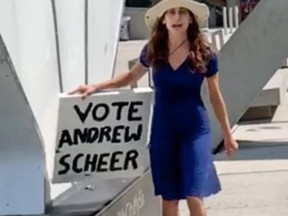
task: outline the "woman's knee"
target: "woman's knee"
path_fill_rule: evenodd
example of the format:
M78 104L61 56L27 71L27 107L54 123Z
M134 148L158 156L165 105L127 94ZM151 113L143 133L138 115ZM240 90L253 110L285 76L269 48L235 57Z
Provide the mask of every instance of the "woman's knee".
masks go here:
M190 211L205 212L205 205L203 199L204 198L198 197L187 197L187 203L190 210Z
M178 209L179 201L177 200L162 200L162 206L163 210L171 212L169 211L178 211Z
M187 201L192 203L195 204L199 203L203 203L203 198L194 196L189 196L188 198L187 196Z

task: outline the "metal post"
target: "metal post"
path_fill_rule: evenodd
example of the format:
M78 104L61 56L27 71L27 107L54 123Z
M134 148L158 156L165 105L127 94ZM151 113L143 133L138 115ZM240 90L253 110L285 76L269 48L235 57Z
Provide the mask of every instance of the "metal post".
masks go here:
M223 20L224 34L227 35L227 7L223 7Z
M239 7L237 4L235 7L235 14L234 12L235 18L235 28L237 29L239 26Z
M224 45L224 38L223 31L219 30L219 36L220 50L221 50Z
M88 42L88 13L88 0L85 0L85 33L84 31L85 39L85 49L84 47L85 51L85 84L88 84L89 80L88 65L89 64L88 59L88 52L89 54L88 47L89 47Z
M229 23L230 33L233 33L233 7L229 7L228 11L229 9Z
M218 52L221 48L217 46L216 35L217 37L217 32L213 32L211 35L211 43L214 49L215 48Z
M53 18L55 34L56 49L57 61L58 72L59 86L59 90L62 94L63 90L64 92L63 85L62 70L60 49L59 40L58 26L57 19L57 14L56 9L55 0L51 0L51 4L53 13Z

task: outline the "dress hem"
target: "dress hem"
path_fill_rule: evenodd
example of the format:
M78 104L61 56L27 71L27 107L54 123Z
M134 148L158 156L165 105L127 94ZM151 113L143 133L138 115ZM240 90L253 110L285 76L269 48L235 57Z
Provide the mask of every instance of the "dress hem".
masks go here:
M205 194L195 193L191 192L193 193L187 193L187 195L177 196L173 197L171 196L167 196L162 193L158 192L154 192L154 195L157 196L161 196L163 200L173 201L174 200L185 200L190 197L196 197L202 199L210 197L217 194L222 190L220 186L216 191L209 193Z

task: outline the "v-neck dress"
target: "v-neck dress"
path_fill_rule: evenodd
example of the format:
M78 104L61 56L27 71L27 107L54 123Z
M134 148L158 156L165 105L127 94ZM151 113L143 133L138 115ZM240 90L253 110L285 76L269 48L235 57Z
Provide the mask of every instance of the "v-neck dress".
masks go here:
M152 73L155 92L155 96L149 146L151 169L155 195L161 195L164 200L176 200L185 199L188 197L196 197L203 198L215 194L221 190L220 184L211 153L212 145L212 140L209 116L201 97L201 86L205 78L215 75L218 71L218 67L216 54L213 54L207 64L207 70L204 74L191 70L186 59L178 68L173 69L170 64L165 65L159 69L152 68ZM146 67L150 67L146 60L147 46L146 44L140 54L139 61Z

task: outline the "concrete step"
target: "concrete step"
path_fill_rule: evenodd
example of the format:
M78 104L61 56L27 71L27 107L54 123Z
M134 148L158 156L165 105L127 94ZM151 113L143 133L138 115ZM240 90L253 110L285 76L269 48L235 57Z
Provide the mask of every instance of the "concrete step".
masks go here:
M287 141L288 143L288 122L266 123L250 123L249 121L249 124L239 124L237 129L233 134L234 137L238 140L243 142L246 141L253 142L257 142L262 144L266 143Z
M264 87L261 93L257 96L253 102L252 101L251 107L274 106L277 106L283 103L285 94L288 88L288 68L283 68L285 69L280 69L275 72L275 73L267 83Z
M287 94L285 94L283 103L278 106L275 112L271 121L274 122L288 122L288 92L285 93Z
M253 101L248 109L242 117L241 121L255 120L258 119L273 118L278 107L286 103L288 104L287 90L288 88L288 68L281 68L275 72L275 73L267 83L257 97Z

